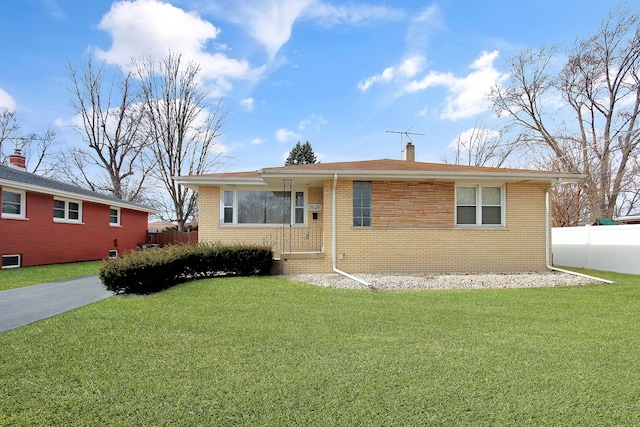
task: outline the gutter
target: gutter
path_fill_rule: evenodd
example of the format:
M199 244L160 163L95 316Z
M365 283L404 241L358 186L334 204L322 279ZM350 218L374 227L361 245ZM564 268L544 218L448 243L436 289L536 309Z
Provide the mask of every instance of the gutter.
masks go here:
M374 176L380 179L442 180L471 181L483 181L520 182L524 181L537 182L556 182L560 180L564 182L576 182L583 177L575 174L561 173L504 172L450 171L426 171L404 170L341 170L337 169L317 170L308 170L304 169L298 170L274 171L263 169L258 172L263 180L272 179L290 178L299 176L303 177L326 178L333 176L339 173L344 176L357 178Z
M96 192L78 187L82 192L74 192L70 190L65 190L26 183L19 181L0 179L0 186L28 192L43 194L60 197L103 205L111 206L143 212L157 214L159 211L146 206L140 205L124 200L108 197L104 198L94 195L83 193L94 193ZM99 196L101 193L96 193Z
M333 271L339 274L352 280L356 281L370 289L374 289L372 285L364 280L345 272L338 269L337 266L337 246L336 215L336 190L338 175L334 174L332 193L332 261Z
M550 224L549 205L550 207L549 198L549 188L545 192L545 232L546 230L545 239L546 237L545 246L545 259L546 267L550 270L574 275L590 279L599 281L610 284L615 284L615 282L613 281L584 274L563 269L552 266L550 262L551 257L550 238ZM560 185L560 182L556 183Z

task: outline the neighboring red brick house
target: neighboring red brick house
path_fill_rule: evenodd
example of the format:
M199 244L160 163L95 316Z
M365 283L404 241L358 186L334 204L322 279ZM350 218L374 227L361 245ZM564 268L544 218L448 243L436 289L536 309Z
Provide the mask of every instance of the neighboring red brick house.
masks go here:
M11 159L12 166L0 165L0 188L2 195L2 206L0 218L0 254L2 258L2 268L94 260L115 256L130 251L147 242L147 228L148 216L153 210L139 205L94 192L27 172L23 167L24 163Z

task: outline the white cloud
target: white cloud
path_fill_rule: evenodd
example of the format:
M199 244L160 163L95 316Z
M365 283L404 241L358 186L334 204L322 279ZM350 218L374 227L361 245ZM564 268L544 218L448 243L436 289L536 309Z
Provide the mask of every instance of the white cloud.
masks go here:
M242 99L240 102L241 106L247 111L249 112L253 111L254 107L254 99L251 97L247 97L249 98Z
M327 122L322 115L316 114L312 114L306 119L301 120L298 125L299 130L303 130L306 128L311 127L315 129L319 129L328 123Z
M444 86L449 93L445 101L445 106L440 115L441 119L457 120L474 116L489 109L491 104L486 98L490 89L496 82L500 83L507 78L507 74L502 73L495 68L493 63L499 55L498 51L488 52L484 51L470 66L471 71L468 75L461 77L456 76L452 73L443 73L432 71L419 80L415 80L406 85L404 89L407 93L415 93L436 86Z
M232 148L220 142L217 142L210 147L210 151L215 154L218 155L225 155L229 153L232 149Z
M7 92L1 88L0 89L0 108L5 108L11 111L15 111L16 107L16 103L12 96Z
M293 140L298 139L302 136L298 134L297 134L293 131L285 128L279 128L275 133L275 137L277 141L282 142L288 142Z
M405 12L390 7L364 4L353 4L349 5L333 4L320 0L221 0L207 4L206 9L217 16L224 15L231 21L245 28L252 38L265 47L270 60L274 59L279 50L287 43L291 36L294 25L299 21L312 21L324 26L345 25L361 25L374 21L381 21L398 20L404 18Z
M367 78L358 83L358 88L363 92L367 91L372 85L377 84L388 83L393 81L411 78L420 73L426 63L426 58L421 55L414 55L407 58L398 65L385 68L382 73Z
M500 132L491 129L483 128L470 128L460 133L448 146L450 149L460 149L468 151L483 145L490 141L497 140L500 138Z
M427 62L424 53L427 49L429 36L433 31L441 26L440 8L436 5L432 5L425 8L410 20L405 39L406 47L404 58L399 64L387 67L379 74L365 78L358 83L358 88L363 92L367 91L370 87L376 84L383 84L397 81L401 83L421 73Z
M60 6L56 0L39 0L41 4L47 11L50 15L56 19L61 20L65 20L67 17L65 12Z
M264 139L259 137L254 137L250 142L251 145L260 145L264 143L265 141Z
M255 0L251 1L238 2L240 8L239 13L244 16L239 19L240 23L245 25L250 35L265 47L270 58L273 58L284 44L288 41L291 35L293 25L300 17L306 8L313 4L315 0Z
M407 52L415 53L424 52L428 46L429 37L433 31L442 27L443 25L439 6L433 4L424 9L411 19L406 35Z
M156 58L164 56L170 51L180 52L184 58L198 63L201 68L201 77L215 96L220 96L232 89L231 79L258 79L265 68L252 69L247 61L230 58L221 52L210 52L206 50L207 44L218 37L220 29L193 12L187 12L170 4L157 0L116 1L98 24L98 28L109 33L112 38L112 46L107 50L95 49L97 57L127 69L132 56L140 58Z
M343 5L345 4L336 5L323 2L314 2L313 6L306 10L304 18L316 20L321 24L327 26L339 25L343 24L350 25L361 25L366 24L372 21L387 21L391 20L395 21L404 19L406 15L404 11L386 6L378 5L357 4Z
M451 72L442 72L431 70L422 75L428 61L423 52L427 49L430 33L443 26L440 10L436 4L424 9L413 18L409 24L406 36L406 52L403 60L398 64L387 67L381 73L365 78L358 83L358 87L363 93L375 85L389 85L396 90L395 96L399 97L406 94L420 92L432 87L441 86L447 90L448 94L445 100L445 105L440 113L441 119L457 120L470 117L485 111L490 108L490 103L486 100L486 96L492 86L505 80L509 76L498 71L493 64L499 54L498 50L490 52L483 52L470 66L471 71L465 76L458 76ZM425 116L431 108L426 108L418 113Z

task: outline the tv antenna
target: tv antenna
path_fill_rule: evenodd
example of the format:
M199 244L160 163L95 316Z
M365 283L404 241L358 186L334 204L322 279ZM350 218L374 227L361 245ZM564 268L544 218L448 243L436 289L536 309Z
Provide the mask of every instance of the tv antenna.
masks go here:
M410 132L413 126L412 126L405 131L394 131L388 130L385 132L390 133L400 134L400 153L401 153L400 157L402 158L402 153L404 152L403 135L406 135L409 143L411 139L412 138L408 135L416 135L423 136L426 134L422 133L416 133Z

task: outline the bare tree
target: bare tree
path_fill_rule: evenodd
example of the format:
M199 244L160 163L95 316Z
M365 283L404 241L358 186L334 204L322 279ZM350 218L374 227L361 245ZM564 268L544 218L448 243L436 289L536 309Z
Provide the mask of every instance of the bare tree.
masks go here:
M640 113L640 82L638 72L640 64L640 17L620 6L607 16L596 35L577 41L560 72L553 73L553 64L557 59L558 47L543 48L537 51L526 49L511 59L509 83L503 88L496 85L490 95L496 114L506 114L510 119L509 127L518 133L519 140L543 148L553 160L550 166L566 172L581 173L585 175L578 192L582 205L579 210L579 219L573 218L571 225L581 222L591 222L600 217L612 217L617 208L620 194L625 193L631 180L633 158L637 157L640 132L637 120Z
M8 142L11 137L16 137L18 133L20 128L16 112L8 109L5 107L0 107L0 156L4 155L3 147L5 146L5 142Z
M90 56L84 65L77 71L70 63L68 67L71 83L68 89L71 94L70 104L79 119L73 126L87 146L72 149L63 156L61 171L68 181L81 186L112 195L117 198L133 201L140 201L142 191L153 164L146 156L148 138L142 127L144 108L132 86L133 79L132 73L120 74L115 78L108 79L105 72L104 65L96 66Z
M52 161L52 150L56 141L56 133L49 129L41 134L34 133L24 136L19 132L21 128L17 113L6 108L0 108L0 159L4 162L6 156L14 152L18 152L26 157L28 170L33 173L38 173L45 176L52 175L53 168ZM7 149L8 154L5 154L5 145L11 141L12 146Z
M21 143L19 150L24 155L27 160L27 165L30 172L45 176L53 176L55 173L55 163L53 149L56 143L56 133L48 128L43 134L31 134L25 137L20 138Z
M200 67L193 62L184 62L181 53L170 53L157 62L152 59L134 61L138 76L140 80L145 103L146 123L152 141L151 145L157 166L154 170L154 175L165 187L170 198L169 205L164 207L165 219L177 222L179 231L184 231L185 222L197 215L197 193L176 183L174 178L178 176L212 172L219 163L222 151L219 141L226 114L222 109L222 101L209 104L207 93L200 87L199 80Z
M449 158L445 155L443 158L443 163L473 166L486 166L499 167L503 166L518 146L517 142L504 143L500 133L494 130L484 127L481 123L476 122L475 126L467 131L460 134L452 144L453 158Z

